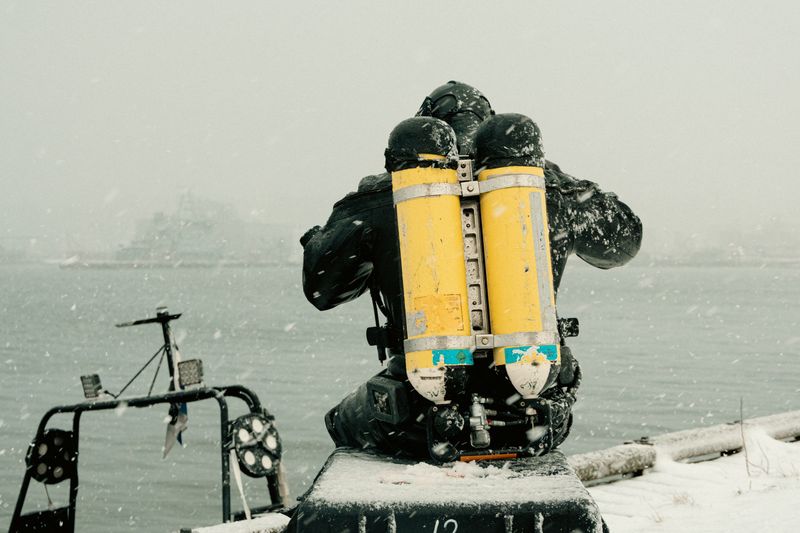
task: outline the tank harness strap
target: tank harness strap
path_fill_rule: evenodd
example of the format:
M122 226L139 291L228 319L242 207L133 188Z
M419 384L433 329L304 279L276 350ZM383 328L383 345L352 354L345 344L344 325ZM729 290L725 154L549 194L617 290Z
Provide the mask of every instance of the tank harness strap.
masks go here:
M386 348L397 348L402 345L402 335L388 322L389 316L388 308L382 298L376 282L373 277L369 284L370 297L372 301L375 326L366 328L366 337L369 346L376 346L379 361L383 363L387 358ZM379 312L388 320L385 324L381 325Z

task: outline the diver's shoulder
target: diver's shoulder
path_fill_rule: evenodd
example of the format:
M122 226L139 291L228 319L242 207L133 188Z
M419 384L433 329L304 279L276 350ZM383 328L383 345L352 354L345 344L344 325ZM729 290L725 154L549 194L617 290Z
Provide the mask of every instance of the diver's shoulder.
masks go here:
M545 170L545 181L548 191L552 193L570 194L588 192L594 192L599 190L598 185L592 181L579 179L563 171L560 166L555 163L550 161L546 161Z
M391 174L384 172L379 174L369 175L361 179L358 186L357 193L376 192L381 192L391 190Z
M349 193L343 198L334 204L334 210L360 211L378 208L392 204L392 197L391 176L387 173L382 173L364 177L360 181L357 190Z

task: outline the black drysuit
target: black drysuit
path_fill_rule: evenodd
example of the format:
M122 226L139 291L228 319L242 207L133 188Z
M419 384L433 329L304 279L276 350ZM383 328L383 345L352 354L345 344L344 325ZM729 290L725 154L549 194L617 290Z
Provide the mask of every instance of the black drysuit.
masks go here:
M371 286L379 291L386 305L389 324L402 331L403 309L399 250L390 175L383 173L362 179L357 191L337 202L325 226L312 228L300 239L304 249L303 284L306 297L317 309L326 310L359 297ZM624 265L638 252L643 234L640 219L612 193L604 193L592 182L576 179L562 172L557 165L548 162L545 169L547 204L554 284L557 291L569 255L574 253L593 266L604 269ZM337 446L372 447L387 453L401 453L427 457L424 427L412 417L410 422L399 428L375 420L368 405L366 385L362 385L327 414L326 425ZM558 383L540 395L553 403L553 448L564 440L571 424L571 410L581 375L568 349L563 349L565 359ZM406 379L402 345L390 347L391 358L383 374L401 380ZM425 402L419 397L414 405L424 410Z

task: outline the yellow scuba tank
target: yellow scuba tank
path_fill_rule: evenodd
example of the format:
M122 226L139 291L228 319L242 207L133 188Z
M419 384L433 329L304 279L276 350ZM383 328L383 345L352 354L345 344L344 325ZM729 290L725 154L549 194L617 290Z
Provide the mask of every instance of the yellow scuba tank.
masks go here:
M517 114L494 115L480 126L476 138L476 165L478 169L481 220L490 324L494 362L497 368L504 368L511 383L523 398L533 398L555 381L560 363L560 342L558 334L546 204L544 170L545 163L538 126L530 118Z
M405 337L404 346L407 375L412 386L425 398L437 404L450 403L449 391L462 392L456 390L464 381L466 368L473 365L474 338L470 326L463 236L461 231L460 186L455 168L457 156L455 134L448 124L438 119L427 117L415 117L401 122L390 134L386 157L386 168L392 175L392 188L397 220L405 315Z

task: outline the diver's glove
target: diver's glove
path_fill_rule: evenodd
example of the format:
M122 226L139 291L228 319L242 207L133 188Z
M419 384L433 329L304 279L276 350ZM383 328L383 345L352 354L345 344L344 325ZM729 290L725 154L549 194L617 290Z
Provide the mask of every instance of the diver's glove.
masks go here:
M577 361L570 357L570 366L573 366L571 383L565 385L560 383L543 392L540 398L548 403L549 409L549 415L548 434L539 442L545 445L539 453L546 453L558 447L568 437L573 421L572 408L577 398L576 393L581 381L581 371Z
M561 365L558 376L558 385L565 387L571 390L578 388L580 382L576 383L576 374L580 368L577 361L573 356L571 350L568 346L562 345L561 348Z

